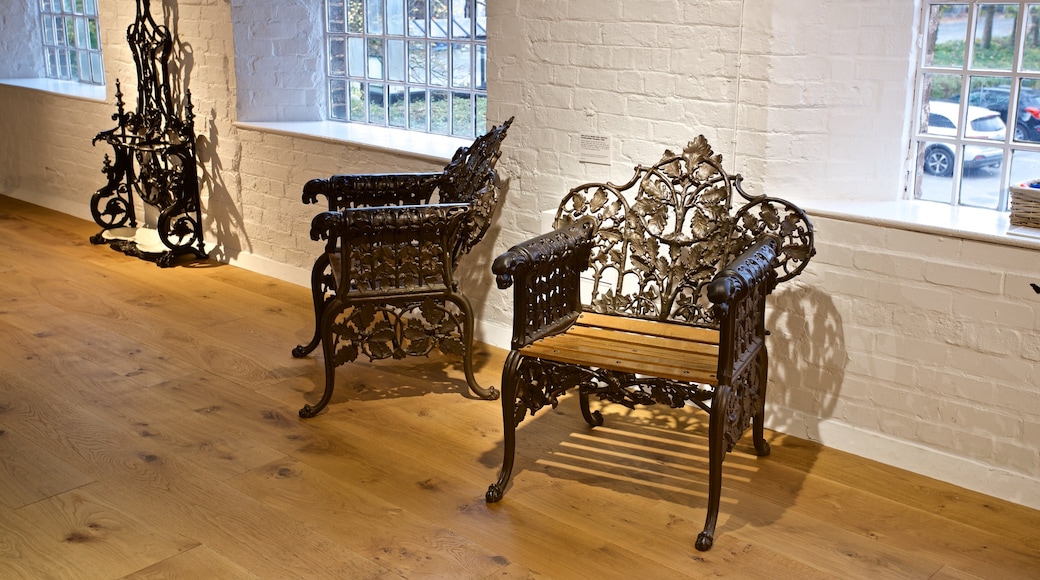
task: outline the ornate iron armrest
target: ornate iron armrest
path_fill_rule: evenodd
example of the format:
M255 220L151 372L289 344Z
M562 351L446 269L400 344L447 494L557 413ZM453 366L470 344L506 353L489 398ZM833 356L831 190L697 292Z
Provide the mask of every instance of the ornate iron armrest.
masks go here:
M565 227L518 244L497 258L492 267L499 288L505 289L514 284L514 324L512 348L518 349L538 339L561 332L570 326L582 312L580 300L580 275L588 266L597 222L591 217L585 217Z
M371 208L358 208L321 212L313 218L310 235L313 240L326 239L326 251L337 264L334 268L337 284L344 293L352 289L385 293L394 288L445 287L451 286L457 259L453 252L455 238L469 218L472 211L471 204L430 204L411 206L390 206Z
M721 383L730 381L735 373L746 364L761 347L765 336L764 317L766 297L776 287L777 277L775 265L781 240L771 235L764 235L717 274L707 288L707 296L713 304L712 308L720 324L720 374L718 378Z
M734 216L737 224L737 235L743 238L748 245L763 235L772 235L778 238L777 256L773 266L777 273L779 282L784 282L800 274L815 254L813 225L804 211L794 204L784 199L765 196L751 196L741 188L740 175L734 177L736 190L748 201Z
M395 235L410 231L428 233L440 233L452 225L456 226L470 210L470 204L458 203L408 206L387 206L368 208L352 208L334 211L324 211L313 217L310 233L311 239L334 242L337 237L346 237L348 243L354 242L356 237Z
M428 203L443 178L443 172L435 173L391 174L336 175L327 178L313 179L304 184L302 202L309 204L317 203L317 196L322 195L327 198L330 211L352 208L385 206L416 205Z

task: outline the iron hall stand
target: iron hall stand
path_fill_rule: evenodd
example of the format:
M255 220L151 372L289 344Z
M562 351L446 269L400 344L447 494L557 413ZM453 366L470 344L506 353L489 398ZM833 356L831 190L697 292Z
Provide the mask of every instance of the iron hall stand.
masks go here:
M91 214L103 230L89 239L96 244L106 244L127 254L154 261L162 267L170 266L180 255L191 254L200 259L208 257L204 244L196 156L193 107L190 92L186 90L182 107L176 106L171 87L170 63L174 42L168 27L155 23L150 13L150 0L136 0L136 20L127 28L127 37L137 70L138 90L136 111L127 112L120 83L116 80L116 127L98 133L91 143L102 141L113 147L113 157L105 155L102 171L108 182L91 196ZM134 196L141 200L145 215L144 226L138 227Z

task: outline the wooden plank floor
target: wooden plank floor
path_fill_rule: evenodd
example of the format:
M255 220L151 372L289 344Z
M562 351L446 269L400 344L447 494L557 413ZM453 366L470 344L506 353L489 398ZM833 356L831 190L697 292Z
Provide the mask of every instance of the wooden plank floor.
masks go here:
M501 504L485 505L482 494L496 477L502 451L499 403L469 398L457 360L442 357L340 367L337 393L328 411L306 422L295 415L302 403L316 401L323 374L320 355L293 360L289 349L306 338L311 315L307 290L228 266L206 263L164 269L88 243L94 224L0 196L0 578L678 578L1040 578L1040 513L777 433L768 433L773 455L756 459L746 439L726 460L723 502L714 550L695 552L693 541L704 522L706 496L706 427L702 413L606 406L604 427L589 430L572 399L523 422L519 435L519 460L512 485ZM484 346L478 362L482 383L497 385L504 352Z

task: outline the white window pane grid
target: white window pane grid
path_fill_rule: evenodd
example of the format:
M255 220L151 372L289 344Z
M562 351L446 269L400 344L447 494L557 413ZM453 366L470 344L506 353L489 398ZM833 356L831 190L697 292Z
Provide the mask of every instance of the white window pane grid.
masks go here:
M96 0L40 0L39 4L46 77L100 85L104 84L104 75L101 48L100 29L98 21Z
M426 132L468 137L482 133L486 124L486 0L326 0L326 43L328 63L329 116L332 120L363 123Z
M1008 187L1040 178L1040 2L934 1L923 2L921 57L915 99L914 133L910 151L916 161L910 187L912 195L918 199L1004 211L1008 210Z

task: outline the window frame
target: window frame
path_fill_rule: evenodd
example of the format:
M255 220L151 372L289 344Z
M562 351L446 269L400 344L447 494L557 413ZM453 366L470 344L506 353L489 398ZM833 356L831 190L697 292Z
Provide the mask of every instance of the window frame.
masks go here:
M357 124L460 138L471 138L483 133L486 127L487 103L487 15L486 0L422 0L422 19L409 17L413 0L322 0L324 7L324 39L326 83L326 119L331 122ZM439 59L443 76L437 77L431 53L435 50L444 50L444 57ZM438 26L430 7L435 4L441 5L447 16ZM422 54L422 68L410 65L410 54ZM436 102L443 102L447 110L435 115ZM360 8L360 14L351 15L351 7ZM400 15L391 12L396 7Z
M102 42L98 0L36 0L43 62L43 74L45 78L97 86L105 86L105 76L102 51ZM70 42L69 36L70 30L73 37Z
M920 50L914 65L916 73L914 86L912 128L908 149L910 164L910 179L908 185L908 197L925 201L936 201L956 207L977 207L1004 212L1008 211L1009 187L1024 181L1015 161L1022 160L1022 167L1035 163L1040 165L1040 138L1036 141L1019 140L1015 135L1016 118L1007 120L1003 138L999 142L965 136L965 127L969 126L969 116L978 112L973 107L972 92L1007 85L1009 95L1006 111L1018 111L1022 88L1031 88L1040 96L1040 66L1033 66L1034 70L1026 70L1023 61L1031 18L1036 26L1040 26L1040 1L923 0L921 4L920 29L917 34ZM975 61L980 16L984 6L1010 6L1019 10L1014 20L1012 61L1007 68L979 66ZM932 8L941 6L965 6L966 14L963 61L954 66L929 63L935 44L932 35L938 35L938 26L931 30ZM992 199L994 204L965 203L964 147L993 147L1002 151L1002 158L994 182L997 188L995 196L990 189L986 199ZM928 116L933 98L931 83L938 76L957 77L958 90L954 97L958 105L958 118L955 122L959 128L952 136L928 132ZM948 199L931 199L922 193L925 180L934 177L926 175L924 160L926 150L936 144L944 144L955 153ZM974 85L976 81L987 84Z

